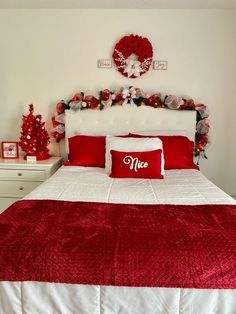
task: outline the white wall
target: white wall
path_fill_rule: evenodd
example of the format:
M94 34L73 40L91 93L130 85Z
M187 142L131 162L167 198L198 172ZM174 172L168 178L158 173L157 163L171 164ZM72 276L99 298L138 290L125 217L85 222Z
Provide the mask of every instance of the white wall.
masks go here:
M22 113L27 113L27 105L33 101L37 113L41 113L48 122L54 110L56 102L61 99L69 99L76 91L87 90L96 90L133 85L148 91L159 91L164 93L185 94L192 96L196 100L204 103L209 107L211 122L211 145L208 151L209 160L201 163L202 171L214 182L229 193L236 194L236 171L234 165L236 154L235 142L236 130L236 102L236 45L235 41L236 23L236 11L217 10L57 10L0 10L0 36L1 40L0 59L1 74L0 79L0 97L1 111L0 140L18 140ZM110 58L115 43L123 36L132 33L149 37L154 49L154 59L168 60L169 67L167 71L151 71L137 79L128 79L120 75L114 68L109 70L97 69L97 58ZM52 153L59 154L58 145L54 143L51 145Z

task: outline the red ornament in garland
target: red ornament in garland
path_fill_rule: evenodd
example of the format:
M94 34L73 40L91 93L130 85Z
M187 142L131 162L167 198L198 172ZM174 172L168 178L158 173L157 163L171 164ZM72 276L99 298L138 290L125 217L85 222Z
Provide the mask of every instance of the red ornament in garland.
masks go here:
M132 78L136 78L142 75L148 71L152 63L153 51L152 46L150 42L147 38L137 35L130 34L132 35L122 37L119 42L115 46L114 51L112 56L118 70L121 74L127 77Z
M33 115L34 109L32 103L29 107L29 113L27 116L23 115L22 117L23 123L21 127L22 128L19 145L25 153L24 160L29 156L36 156L37 160L44 160L50 158L49 151L47 146L50 142L48 133L45 128L45 122L42 122L42 115Z

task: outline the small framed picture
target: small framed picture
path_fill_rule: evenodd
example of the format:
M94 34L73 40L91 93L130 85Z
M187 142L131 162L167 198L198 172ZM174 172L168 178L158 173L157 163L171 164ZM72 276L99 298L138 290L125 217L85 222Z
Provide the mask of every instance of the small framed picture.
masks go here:
M112 68L112 60L110 59L99 59L98 58L97 63L98 68L109 69L107 68Z
M156 70L167 70L168 64L168 62L166 61L154 60L153 63L153 69Z
M5 159L15 159L19 158L19 155L18 142L2 142L2 158Z

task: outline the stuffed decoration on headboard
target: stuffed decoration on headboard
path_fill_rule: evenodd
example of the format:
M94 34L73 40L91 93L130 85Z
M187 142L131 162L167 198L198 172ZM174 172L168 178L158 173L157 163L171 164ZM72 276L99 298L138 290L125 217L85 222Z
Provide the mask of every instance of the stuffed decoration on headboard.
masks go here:
M162 95L159 93L155 93L151 95L145 94L140 88L128 87L130 88L125 88L119 91L111 91L107 89L100 91L99 98L90 95L86 95L82 92L76 93L67 103L63 100L57 104L55 116L52 118L53 126L52 134L58 143L65 135L65 130L64 121L65 115L64 113L66 109L77 111L78 110L95 109L102 110L108 107L118 105L125 105L127 104L139 106L150 106L154 108L166 108L172 110L195 110L197 113L195 140L195 146L194 150L195 156L207 158L205 152L209 142L208 132L209 132L209 117L206 106L200 103L195 103L194 100L188 97L179 97L172 95Z

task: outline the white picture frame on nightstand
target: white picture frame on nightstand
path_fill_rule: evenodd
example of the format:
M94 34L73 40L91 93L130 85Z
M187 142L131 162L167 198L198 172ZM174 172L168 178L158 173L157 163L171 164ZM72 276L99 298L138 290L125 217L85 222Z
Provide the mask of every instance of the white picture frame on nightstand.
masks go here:
M19 157L19 155L18 142L5 141L1 143L2 151L2 158L5 159L18 159Z

